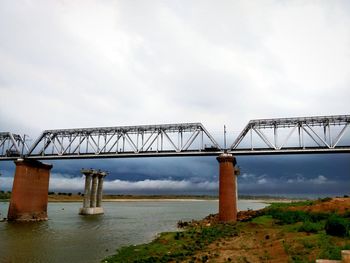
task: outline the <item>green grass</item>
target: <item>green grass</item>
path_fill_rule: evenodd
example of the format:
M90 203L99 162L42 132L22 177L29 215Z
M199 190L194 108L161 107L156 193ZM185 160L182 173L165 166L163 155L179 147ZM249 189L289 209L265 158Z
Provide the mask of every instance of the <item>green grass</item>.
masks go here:
M290 258L290 262L314 262L314 258L309 259L308 256L315 252L317 253L313 255L318 259L328 259L337 260L341 259L341 250L345 250L350 248L350 240L345 240L345 245L338 244L339 238L329 236L324 233L317 234L296 238L294 243L284 243L283 245L286 252ZM342 239L342 240L344 244L344 239Z
M271 218L282 227L283 231L288 232L305 232L309 235L297 239L295 243L290 244L284 243L283 245L290 258L290 262L314 262L314 259L308 259L305 255L311 255L315 250L318 251L317 258L330 259L334 259L336 260L341 258L341 250L350 249L350 243L348 230L350 225L350 219L347 214L341 215L330 213L316 213L301 211L296 211L286 210L285 208L293 206L305 206L310 202L302 202L287 204L278 204L271 206L264 211L264 218L256 218L252 221L258 222L262 220L263 222ZM319 200L322 202L328 201L327 200ZM344 237L342 239L334 236ZM336 241L342 240L342 242L338 242Z
M337 245L335 241L337 239L335 238L325 234L322 234L318 235L318 241L317 245L321 250L317 258L324 259L341 260L341 250L346 250L350 249L350 242L348 239L345 245Z
M273 203L267 208L274 209L278 209L292 207L306 206L310 206L316 203L316 201L312 200L307 200L305 201L298 201L287 203Z
M119 249L117 254L103 260L102 262L121 262L125 263L132 262L137 263L160 262L167 262L171 260L177 261L181 261L194 254L195 251L203 250L208 245L218 239L238 235L238 230L236 226L232 224L219 224L207 227L198 227L196 228L192 227L182 232L169 232L163 233L151 243L134 246L129 246Z
M274 221L272 216L270 215L262 215L264 216L260 216L252 219L251 222L255 223L260 225L267 226L271 225L273 222Z
M307 221L303 222L301 226L298 228L298 232L316 233L317 233L324 230L325 226L325 221L323 220L321 221L315 222Z

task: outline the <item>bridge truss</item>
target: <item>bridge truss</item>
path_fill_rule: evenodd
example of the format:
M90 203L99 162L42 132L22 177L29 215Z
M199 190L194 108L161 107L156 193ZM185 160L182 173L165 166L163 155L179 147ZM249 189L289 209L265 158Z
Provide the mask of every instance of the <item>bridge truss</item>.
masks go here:
M219 145L204 127L201 123L185 123L181 124L151 125L95 128L77 129L45 130L42 134L28 151L27 158L44 159L80 158L135 157L160 156L187 155L208 155L221 150Z
M45 130L29 149L23 137L8 132L0 134L0 160L14 160L18 158L41 159L104 158L137 157L172 156L183 156L218 155L224 151L237 155L280 154L321 153L338 153L345 152L350 153L350 115L339 115L335 116L326 116L295 118L263 119L251 120L227 150L221 147L204 127L201 123L190 123L155 125L127 126L95 128Z
M8 132L0 132L0 158L4 158L8 157L9 158L17 156L18 157L22 155L27 152L29 151L28 147L25 142L25 140L22 136Z
M350 136L344 136L349 129L350 119L350 115L340 115L336 116L322 116L314 117L292 118L266 119L251 120L235 140L228 151L236 155L249 154L269 154L302 153L320 153L343 152L350 152Z

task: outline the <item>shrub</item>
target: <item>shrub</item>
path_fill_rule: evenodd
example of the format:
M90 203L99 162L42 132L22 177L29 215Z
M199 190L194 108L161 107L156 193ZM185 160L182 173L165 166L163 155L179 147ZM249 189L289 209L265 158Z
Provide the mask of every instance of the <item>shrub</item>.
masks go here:
M309 218L309 214L303 211L293 211L274 209L270 209L264 214L270 215L275 219L277 219L278 220L280 224L293 224L297 222L303 222L308 220Z
M298 231L300 232L315 233L324 229L324 224L320 222L314 223L315 222L306 221L299 227Z
M348 235L349 224L348 220L345 219L335 215L330 217L329 217L325 225L325 230L328 235L338 236L340 237L344 237Z
M328 219L330 215L327 213L323 213L319 212L317 213L309 213L309 215L310 221L315 222L319 222L319 221Z
M332 200L332 198L328 197L326 197L319 200L322 202L327 202Z

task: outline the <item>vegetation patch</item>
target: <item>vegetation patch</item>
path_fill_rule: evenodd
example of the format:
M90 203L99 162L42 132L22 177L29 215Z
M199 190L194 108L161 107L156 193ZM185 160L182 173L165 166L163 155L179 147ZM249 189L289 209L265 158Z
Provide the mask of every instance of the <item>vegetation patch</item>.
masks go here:
M11 197L11 192L9 191L6 192L1 190L0 193L0 200L9 200Z
M349 236L349 227L350 223L349 220L335 215L331 215L327 220L325 224L325 230L328 235L330 235L342 237Z
M316 233L320 232L320 231L324 230L325 224L323 221L314 222L308 221L304 221L301 226L298 228L298 232Z
M269 208L272 209L278 209L292 207L309 206L313 205L318 201L312 200L307 200L305 201L298 201L287 203L274 203L270 204Z
M134 246L130 246L124 247L118 250L116 255L107 258L102 262L121 262L125 263L132 262L138 263L157 262L181 261L190 256L196 251L202 250L211 243L219 239L229 237L237 236L239 232L236 226L232 224L216 224L216 225L204 227L191 227L182 232L169 232L163 233L151 243Z

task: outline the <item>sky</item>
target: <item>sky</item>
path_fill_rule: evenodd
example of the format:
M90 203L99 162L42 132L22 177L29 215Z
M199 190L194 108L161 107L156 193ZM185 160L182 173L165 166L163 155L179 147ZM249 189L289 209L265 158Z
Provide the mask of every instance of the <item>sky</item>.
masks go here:
M241 131L250 119L266 118L349 114L350 82L350 1L218 1L91 1L19 1L0 1L0 130L29 135L32 141L45 129L193 122L200 122L215 136L221 138L223 124L227 126L231 141ZM83 179L78 171L83 167L101 168L111 171L104 190L115 193L217 193L218 167L215 158L164 158L113 160L55 161L49 189L78 191L83 189ZM239 192L246 194L348 194L350 187L349 155L256 157L237 157L242 173L239 179ZM0 162L0 189L11 189L14 167L12 163Z

